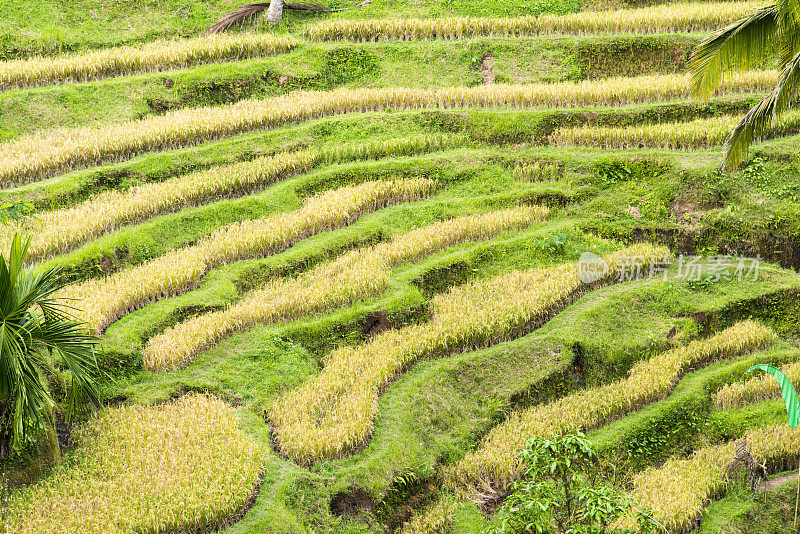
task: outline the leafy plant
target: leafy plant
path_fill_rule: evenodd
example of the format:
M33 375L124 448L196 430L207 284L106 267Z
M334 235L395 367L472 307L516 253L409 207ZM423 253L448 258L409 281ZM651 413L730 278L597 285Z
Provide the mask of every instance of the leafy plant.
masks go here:
M59 270L48 270L38 274L24 268L24 261L30 240L23 241L15 235L8 259L0 255L0 415L3 425L0 434L10 442L13 451L20 451L35 440L47 426L55 403L48 389L45 375L57 365L68 369L72 382L69 393L70 413L85 400L97 402L99 394L93 377L97 367L94 351L95 338L89 335L81 324L73 320L65 303L53 296L61 287Z
M595 161L593 165L593 171L597 179L598 183L601 187L606 187L610 185L627 181L631 175L631 170L627 164L623 161L615 159L603 160Z
M534 251L556 254L564 252L569 237L563 233L556 233L536 240L533 245Z
M618 490L604 474L604 467L593 444L579 431L560 438L550 439L535 437L528 440L518 455L524 466L523 479L508 486L512 491L499 512L500 525L493 530L493 534L508 534L520 532L543 534L559 533L572 534L604 533L612 523L624 517L633 518L638 526L635 532L645 533L654 531L656 524L646 511L637 509L629 494Z
M26 218L34 209L34 205L30 202L21 202L17 203L4 203L0 204L0 224L6 224L11 221Z

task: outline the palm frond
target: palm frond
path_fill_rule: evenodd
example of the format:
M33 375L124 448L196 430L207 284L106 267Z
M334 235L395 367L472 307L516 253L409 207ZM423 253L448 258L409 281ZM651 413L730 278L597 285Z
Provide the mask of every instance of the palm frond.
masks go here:
M0 430L10 438L12 449L18 451L37 437L38 433L49 424L50 413L55 403L48 390L44 375L48 369L52 369L52 357L59 357L58 363L70 372L72 383L68 416L72 414L79 405L88 401L97 406L99 395L95 377L98 373L94 350L97 339L88 333L85 326L73 321L66 303L52 296L62 286L60 270L49 270L37 273L24 268L24 259L30 240L23 241L15 235L8 259L0 255L0 358L0 404L6 412L2 413L11 426Z
M263 2L245 5L225 15L212 25L206 33L211 34L222 32L253 18L270 7L270 2ZM314 2L309 2L293 3L283 2L282 7L286 9L308 11L316 13L325 13L338 12L361 7L370 4L373 0L365 0L360 3L355 5L341 8L329 8L321 4Z
M749 111L732 132L726 140L724 146L726 153L722 168L729 170L735 169L745 158L753 141L764 134L772 126L777 122L782 114L790 110L796 101L800 85L800 53L798 53L784 68L773 92Z
M708 98L716 89L724 78L738 71L747 70L759 66L767 59L773 57L776 53L775 39L778 32L777 8L774 4L760 9L751 15L720 30L703 39L694 50L690 58L689 68L692 73L692 84L694 93L701 98Z
M212 34L218 33L240 24L249 19L251 20L260 13L269 8L270 2L261 2L259 3L248 4L223 16L210 27L207 33Z

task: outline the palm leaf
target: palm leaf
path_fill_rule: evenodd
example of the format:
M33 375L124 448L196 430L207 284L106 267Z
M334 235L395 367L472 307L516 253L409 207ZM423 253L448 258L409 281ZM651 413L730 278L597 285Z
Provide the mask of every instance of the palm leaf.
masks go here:
M750 368L745 374L749 373L754 370L759 369L771 374L779 384L781 388L782 394L787 410L787 417L790 427L794 430L800 423L800 400L794 387L788 377L780 370L772 366L765 364L759 364Z
M779 119L782 114L791 109L797 98L798 90L800 90L800 53L797 53L784 68L774 91L758 104L751 109L737 125L725 141L724 146L726 153L722 168L729 170L735 169L746 157L750 147L755 139L764 135Z
M718 31L703 39L694 50L690 58L689 68L692 73L692 86L695 93L702 98L708 98L716 89L724 78L738 71L748 70L761 65L766 60L775 56L775 39L778 32L777 8L773 5L762 8L750 15Z

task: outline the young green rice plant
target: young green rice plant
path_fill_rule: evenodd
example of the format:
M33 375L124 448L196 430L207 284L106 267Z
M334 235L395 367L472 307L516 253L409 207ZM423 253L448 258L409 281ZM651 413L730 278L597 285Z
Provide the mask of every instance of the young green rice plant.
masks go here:
M695 526L708 502L725 489L728 466L733 462L737 447L736 441L700 449L687 459L674 459L667 461L662 467L649 469L636 479L633 495L640 505L652 509L656 518L671 532L687 532ZM748 431L745 437L749 450L755 457L768 462L781 464L790 457L795 462L800 448L800 432L791 429L787 423Z
M525 440L533 436L550 437L559 436L576 429L586 430L598 427L667 395L674 387L682 374L690 367L720 358L731 357L763 347L775 341L776 335L772 330L752 321L743 321L705 340L698 340L638 363L632 368L627 379L617 381L607 385L578 392L547 404L534 406L526 410L513 412L505 422L495 427L486 437L481 447L464 458L451 470L450 475L454 486L467 492L487 486L501 488L517 477L521 468L516 453L525 445Z
M433 298L431 303L432 319L427 323L390 331L374 337L365 345L340 348L326 356L324 370L297 389L283 396L271 409L270 416L282 452L300 464L309 464L318 459L337 457L364 442L371 435L380 392L396 375L422 357L434 357L459 351L492 345L529 329L578 296L583 288L575 264L569 263L557 267L514 272L491 279L465 284ZM609 278L625 269L624 258L639 257L645 267L662 260L669 251L641 243L605 258L609 268Z
M118 318L148 303L179 294L197 285L202 277L209 269L222 264L276 253L311 235L348 224L364 214L394 203L415 201L429 194L433 188L433 182L425 179L390 181L373 181L354 186L348 186L307 199L299 210L257 219L239 221L219 229L195 245L176 250L135 267L120 271L104 279L94 279L66 287L59 296L73 300L77 316L87 323L90 329L99 333Z
M190 395L165 405L109 408L77 431L77 450L53 475L36 484L13 491L5 517L12 532L31 534L126 534L132 532L204 532L218 529L234 518L245 506L259 483L264 455L262 447L247 437L238 426L236 412L219 399L201 395Z
M647 33L693 32L715 29L735 21L764 6L764 1L750 2L700 2L658 5L626 10L596 11L584 11L563 15L543 14L537 17L488 18L449 17L432 19L394 18L351 20L328 20L306 26L302 31L309 39L316 40L374 41L382 39L403 40L436 39L459 39L477 36L513 36L546 34Z
M725 385L714 394L714 404L717 409L729 409L739 407L747 404L781 396L781 390L777 381L770 374L760 374L741 382L737 382ZM800 361L782 366L782 370L796 387L800 384Z
M556 146L589 146L613 149L642 148L644 147L689 150L722 145L729 134L739 121L738 117L723 116L684 122L648 124L623 127L610 127L586 125L579 127L557 129L550 137L551 143ZM795 133L800 130L800 112L793 112L786 115L776 127L769 133L770 138L790 133Z
M201 315L170 328L149 340L143 352L144 368L159 371L174 369L186 364L194 354L232 333L249 328L256 324L284 320L344 305L378 294L388 286L392 268L462 242L489 239L504 231L524 227L547 216L549 209L542 207L519 207L477 215L465 216L427 226L395 237L390 242L351 252L334 261L326 263L296 278L275 280L228 309Z
M10 242L16 232L33 237L29 254L34 259L62 253L121 226L146 219L155 215L226 197L248 194L288 177L305 172L322 163L333 163L393 156L404 156L462 146L467 142L465 136L437 134L413 136L319 150L305 150L262 157L249 161L199 171L160 182L136 186L124 192L113 190L102 193L76 206L55 211L39 213L35 217L13 222L0 227L0 244Z
M366 89L339 89L328 92L302 91L265 100L251 99L228 105L177 110L162 115L124 123L41 132L0 144L0 183L19 184L64 170L112 159L125 158L145 151L190 145L259 128L270 128L320 117L348 113L400 109L479 107L552 107L603 104L611 105L688 97L690 93L690 75L655 75L630 78L619 78L550 84L506 85L495 84L476 87L455 87L436 89L394 88ZM778 79L775 70L743 73L727 81L720 89L720 94L761 91L772 88Z
M41 57L0 62L0 91L12 87L23 87L69 81L85 81L99 78L193 66L207 63L264 57L272 54L288 52L299 44L297 40L288 36L260 33L241 33L204 36L187 39L161 40L148 43L139 47L125 46L51 58Z

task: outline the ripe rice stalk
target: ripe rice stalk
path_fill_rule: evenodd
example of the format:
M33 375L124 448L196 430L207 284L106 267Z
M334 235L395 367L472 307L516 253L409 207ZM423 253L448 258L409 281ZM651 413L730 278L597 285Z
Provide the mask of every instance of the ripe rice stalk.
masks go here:
M184 146L260 128L269 128L331 115L392 109L407 109L477 107L563 107L603 104L612 105L690 97L690 75L653 75L648 76L547 84L507 85L494 84L475 87L455 87L435 89L395 88L371 89L338 89L330 92L300 91L266 100L251 99L223 106L176 110L163 115L119 124L74 128L34 134L0 144L0 183L20 184L62 171L114 159L126 158L138 153ZM744 72L727 81L720 89L720 94L767 91L777 83L777 71Z
M444 39L461 39L479 36L511 37L528 35L555 34L634 33L640 34L659 33L681 33L712 30L726 25L754 12L766 4L762 1L748 2L737 1L733 2L713 2L671 3L632 9L603 11L584 11L563 15L543 14L537 17L533 16L505 18L450 17L433 19L393 18L350 20L328 20L307 25L302 31L310 39L320 41L337 40L354 41Z
M194 66L208 63L256 58L290 51L300 44L297 40L288 36L260 33L241 33L237 34L154 41L138 47L125 46L87 52L79 54L54 57L38 57L0 62L0 91L13 87L26 87L58 82L80 82L101 78Z
M299 464L309 464L318 459L337 457L366 441L372 432L380 392L396 375L422 357L439 356L457 351L493 345L536 324L536 320L543 320L581 291L581 284L574 264L570 263L557 267L514 272L489 280L472 282L435 297L431 303L432 318L430 322L380 334L364 345L335 350L324 359L324 370L281 398L269 412L281 451ZM645 268L668 255L667 249L641 244L618 252L606 258L610 268L610 277L624 269L624 258L640 257Z
M717 409L730 409L740 407L748 404L781 396L781 390L777 381L769 374L764 373L751 377L742 382L736 382L722 386L714 395L714 404ZM800 362L784 365L781 369L796 387L800 387Z
M445 496L434 504L417 513L408 521L403 524L400 534L443 534L452 520L454 511L457 507L457 502L451 498Z
M230 165L214 167L164 181L136 186L124 192L112 190L97 195L76 206L37 214L35 218L0 226L0 249L8 247L16 232L33 237L29 251L31 258L38 259L63 253L123 225L140 221L156 215L177 210L222 198L250 194L282 179L309 171L321 163L335 163L399 155L404 156L463 146L468 142L464 135L413 135L405 138L348 145L322 150L304 150L291 153L287 152Z
M733 461L737 443L732 442L700 449L688 459L670 459L661 467L648 469L636 480L633 495L639 505L653 510L656 519L664 525L670 532L679 533L687 532L696 525L706 505L725 489L727 468ZM787 423L747 431L745 438L750 452L760 460L785 467L788 459L794 467L800 447L800 432L793 431Z
M188 363L196 353L235 332L242 331L260 323L286 320L349 304L384 291L389 285L391 270L395 267L463 242L489 239L507 230L522 228L546 217L550 210L544 207L518 207L484 214L464 216L431 225L394 237L390 242L351 252L334 261L323 264L293 279L279 279L252 293L230 308L197 316L168 329L149 340L143 352L144 368L156 371L175 369Z
M661 123L621 127L611 127L586 125L579 127L557 129L550 137L551 144L555 146L588 146L611 149L623 149L648 147L652 148L692 150L722 145L735 126L740 122L738 117L722 116L685 122ZM785 116L763 138L777 137L800 131L800 112L794 111Z
M164 255L137 266L117 272L103 279L93 279L66 287L58 293L59 297L72 300L78 318L85 322L92 331L100 333L112 322L131 311L149 303L180 294L196 286L208 270L219 265L250 258L261 257L282 251L310 235L349 224L365 213L377 210L390 204L415 201L427 196L433 190L434 184L430 179L374 181L354 186L348 186L307 199L299 210L256 219L239 221L219 229L195 245L171 251Z
M235 411L219 399L202 395L189 395L168 404L153 407L132 406L107 409L77 431L77 449L64 466L57 469L53 475L36 484L13 491L4 519L12 532L31 534L128 534L132 532L195 532L216 530L228 523L244 508L260 481L264 450L239 428Z
M513 412L505 422L493 428L478 449L468 454L450 470L449 477L453 486L466 493L480 494L480 487L502 488L518 477L522 467L516 455L527 439L533 436L556 437L577 429L587 430L598 427L666 396L675 386L686 369L698 364L704 364L719 358L728 358L762 348L774 342L777 338L773 330L752 321L743 321L707 339L694 341L685 346L676 348L633 365L628 378L607 385L578 392L558 399L552 402Z

